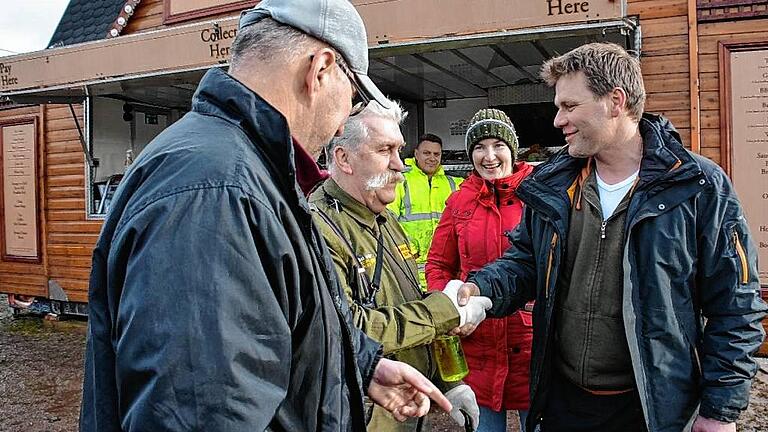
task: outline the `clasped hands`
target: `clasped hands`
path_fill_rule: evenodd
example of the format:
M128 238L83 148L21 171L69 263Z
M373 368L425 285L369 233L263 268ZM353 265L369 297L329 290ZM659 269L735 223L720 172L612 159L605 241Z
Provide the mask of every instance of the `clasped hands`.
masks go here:
M471 334L486 317L486 311L492 307L492 302L489 297L481 296L478 286L473 283L465 283L460 280L451 280L442 291L451 301L456 308L460 316L460 322L459 327L451 330L450 334L463 337Z

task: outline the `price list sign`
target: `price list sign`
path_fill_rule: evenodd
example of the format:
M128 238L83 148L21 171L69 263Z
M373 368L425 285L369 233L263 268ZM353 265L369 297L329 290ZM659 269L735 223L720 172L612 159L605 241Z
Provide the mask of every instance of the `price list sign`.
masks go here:
M761 285L768 285L768 48L762 50L730 52L731 94L732 179L742 204L758 249Z
M3 226L4 241L3 260L39 261L39 243L37 209L36 152L36 126L35 122L20 124L0 125L0 140L2 144L2 170L4 217Z

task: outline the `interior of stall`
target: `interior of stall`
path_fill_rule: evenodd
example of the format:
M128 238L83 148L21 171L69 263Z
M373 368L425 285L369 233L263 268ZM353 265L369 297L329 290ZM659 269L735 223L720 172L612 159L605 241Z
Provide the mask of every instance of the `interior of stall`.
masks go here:
M632 19L604 23L597 22L549 29L534 29L483 36L456 37L425 42L378 46L371 48L369 75L386 94L399 101L409 113L402 127L407 145L402 156L410 156L419 136L427 131L442 137L445 169L454 175L465 175L472 169L464 148L463 138L470 118L480 108L491 107L500 109L509 115L516 127L521 145L520 158L533 162L541 162L564 144L562 133L552 125L556 110L552 102L554 93L537 77L543 61L594 40L614 42L630 50L639 51L639 28ZM193 94L205 70L193 70L95 84L87 86L85 140L92 161L86 165L89 216L98 217L107 211L113 193L125 170L149 141L189 110Z

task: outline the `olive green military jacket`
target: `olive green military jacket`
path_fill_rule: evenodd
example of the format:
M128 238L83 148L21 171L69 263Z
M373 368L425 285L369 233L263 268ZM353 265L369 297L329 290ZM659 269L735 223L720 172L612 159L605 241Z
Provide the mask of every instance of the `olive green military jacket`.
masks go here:
M372 338L382 343L385 356L405 362L416 368L426 376L434 378L436 369L428 346L436 336L444 334L459 325L459 315L447 296L439 292L423 295L419 287L416 262L411 254L407 237L393 214L388 210L378 215L343 191L333 179L328 179L310 195L310 204L314 211L313 216L329 248L342 286L347 294L355 325ZM384 242L380 288L375 295L375 305L364 305L365 298L355 298L358 291L358 262L364 267L369 280L373 280L376 258L377 242L380 231ZM341 239L335 230L317 212L324 212L348 241Z

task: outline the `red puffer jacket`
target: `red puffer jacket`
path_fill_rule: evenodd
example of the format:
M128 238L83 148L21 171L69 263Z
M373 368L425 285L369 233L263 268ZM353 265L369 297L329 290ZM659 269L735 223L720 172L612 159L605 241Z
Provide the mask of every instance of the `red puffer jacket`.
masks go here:
M435 233L426 265L426 276L429 290L442 290L451 279L465 280L467 274L500 257L510 245L505 233L515 228L522 216L523 205L514 192L520 183L533 170L532 166L523 162L517 162L511 176L490 182L484 180L474 172L468 177L459 190L450 196ZM532 317L530 312L520 311L506 318L485 320L473 334L463 339L462 343L470 371L465 381L476 393L478 403L497 411L504 409L526 410L529 406L529 366L531 354L532 330Z

